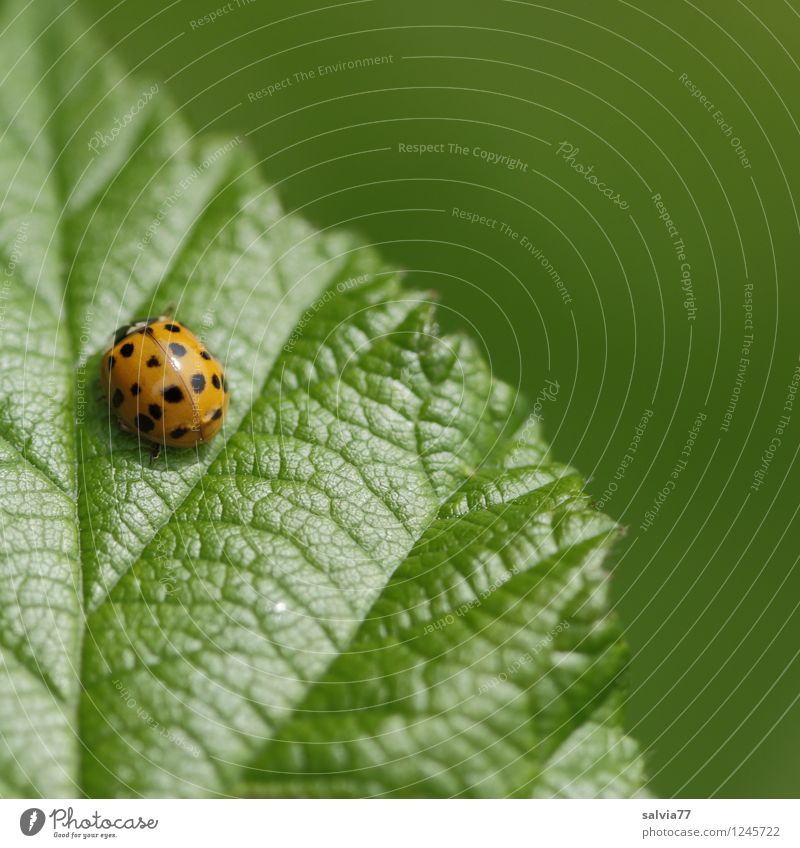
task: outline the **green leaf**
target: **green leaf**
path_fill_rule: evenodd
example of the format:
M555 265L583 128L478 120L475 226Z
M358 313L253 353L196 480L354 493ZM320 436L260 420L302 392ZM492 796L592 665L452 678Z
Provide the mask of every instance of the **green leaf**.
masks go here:
M645 781L635 744L625 735L620 710L625 651L608 603L602 560L616 529L586 504L578 476L550 460L515 391L493 378L476 346L466 337L439 334L430 295L407 289L373 252L347 233L317 230L283 210L238 139L194 138L159 87L130 78L72 12L57 3L18 1L0 11L0 176L6 191L0 211L1 310L0 315L0 526L0 793L7 796L266 795L633 795ZM151 467L145 446L118 430L99 394L97 360L116 326L171 305L227 363L232 403L222 436L197 450L169 451Z
M606 577L601 562L616 531L612 522L586 505L577 475L543 458L538 441L526 441L524 432L450 497L392 577L345 653L339 656L278 735L257 755L242 791L260 794L319 796L330 795L514 796L629 795L641 788L641 766L612 705L618 697L617 677L625 662L617 625L607 612Z

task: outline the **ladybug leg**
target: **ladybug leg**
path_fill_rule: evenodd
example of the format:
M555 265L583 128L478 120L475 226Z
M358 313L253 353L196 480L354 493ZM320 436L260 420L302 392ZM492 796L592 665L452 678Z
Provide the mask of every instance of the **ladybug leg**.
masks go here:
M150 456L150 466L157 460L160 455L162 446L158 443L154 442L152 445Z

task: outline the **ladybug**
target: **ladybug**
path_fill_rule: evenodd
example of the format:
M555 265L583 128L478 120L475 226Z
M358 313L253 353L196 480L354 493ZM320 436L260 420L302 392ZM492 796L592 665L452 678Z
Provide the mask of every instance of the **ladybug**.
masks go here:
M123 326L116 333L112 346L103 354L100 365L101 382L106 392L110 410L115 414L124 430L135 433L153 442L152 459L157 457L162 446L189 447L209 441L221 428L228 408L228 386L221 364L205 347L198 337L185 326L167 314Z

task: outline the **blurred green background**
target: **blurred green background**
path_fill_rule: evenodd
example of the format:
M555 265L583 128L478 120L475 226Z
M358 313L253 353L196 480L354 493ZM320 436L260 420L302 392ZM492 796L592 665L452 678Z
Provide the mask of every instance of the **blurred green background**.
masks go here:
M800 796L800 577L798 573L800 402L792 403L800 350L798 264L800 220L794 191L800 180L800 14L783 0L686 2L563 0L552 6L519 0L357 0L340 4L146 0L77 0L128 68L158 82L199 131L247 137L268 180L278 183L285 202L320 226L343 224L357 228L416 283L440 291L447 324L479 334L498 374L535 399L551 379L559 387L541 400L541 416L557 457L580 468L600 505L630 529L613 563L615 594L633 652L628 724L646 750L655 794L684 796ZM411 152L412 145L436 145L426 152Z

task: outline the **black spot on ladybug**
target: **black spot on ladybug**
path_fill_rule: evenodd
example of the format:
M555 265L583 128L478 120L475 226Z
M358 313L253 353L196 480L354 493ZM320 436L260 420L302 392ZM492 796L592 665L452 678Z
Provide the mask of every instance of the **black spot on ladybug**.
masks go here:
M220 388L221 384L219 377L216 373L212 377L212 383L215 388L218 389Z
M148 415L142 414L137 414L134 420L137 429L144 432L149 432L153 430L155 426L154 421Z
M181 328L177 325L172 323L165 323L163 326L165 330L175 333L180 332Z
M141 389L139 384L138 383L134 383L131 387L131 393L133 396L137 396L140 392Z
M148 367L159 367L160 363L159 359L153 354L146 363Z
M113 369L116 359L112 354L108 359L108 368L109 370Z
M163 395L166 401L170 403L178 403L182 401L184 396L180 387L176 385L172 385L164 390Z
M183 357L186 353L186 347L179 343L175 342L170 342L169 347L170 351L177 357Z
M128 358L133 354L134 348L134 344L129 342L125 344L120 348L120 352L123 357Z
M119 407L124 401L124 396L122 391L117 387L112 398L112 403L115 408Z
M217 408L219 409L216 409L211 417L211 420L218 420L222 415L222 408Z
M226 393L228 392L228 385L226 377L223 375L222 379L222 383L225 394Z
M149 414L156 420L161 420L163 409L157 404L150 404L148 408Z
M206 350L202 350L200 353L201 357L206 360L211 360L212 357L211 357L210 353Z
M169 433L170 438L178 439L185 435L188 431L188 429L184 427L177 427Z
M192 376L190 382L193 389L195 393L200 394L204 390L206 383L205 376L201 373L197 373Z

